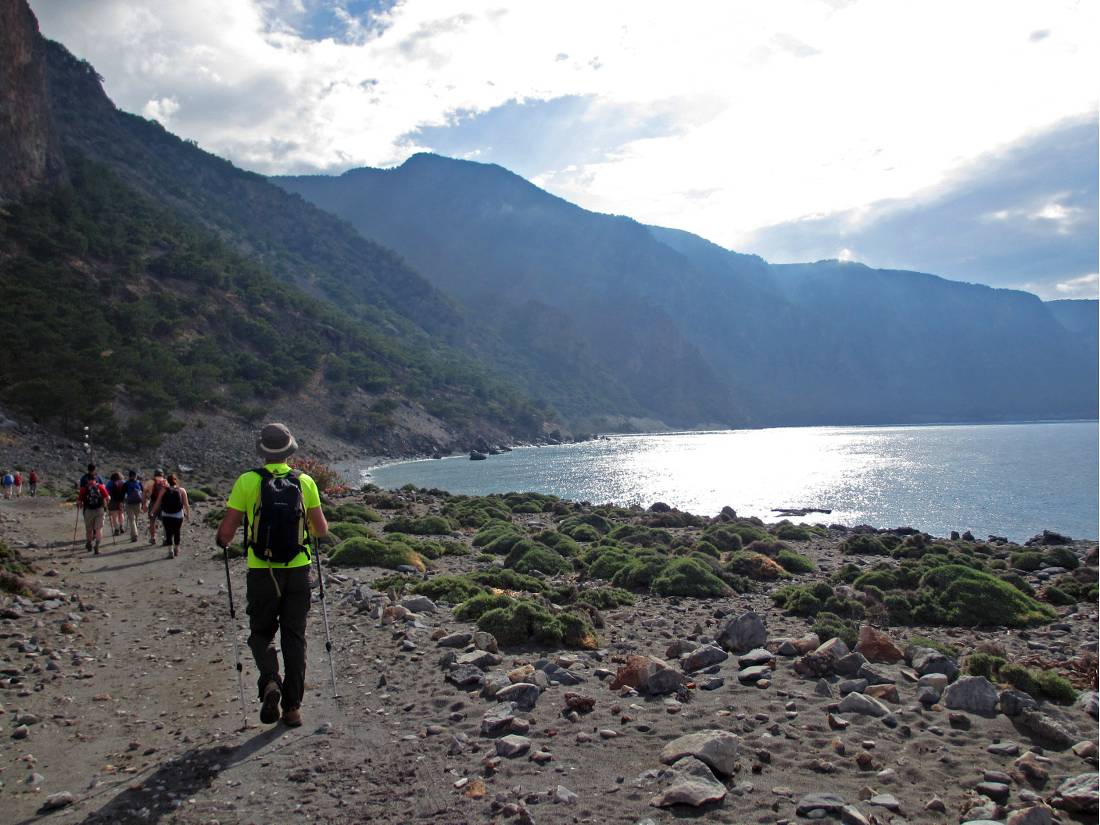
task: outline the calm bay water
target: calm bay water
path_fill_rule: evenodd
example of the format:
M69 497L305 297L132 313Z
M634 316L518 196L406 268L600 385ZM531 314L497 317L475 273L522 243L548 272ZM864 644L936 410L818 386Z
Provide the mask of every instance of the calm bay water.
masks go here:
M910 526L938 535L970 529L979 539L994 533L1020 542L1047 528L1078 538L1098 537L1098 426L1097 421L990 425L949 425L894 427L817 427L615 436L576 445L519 449L475 463L463 457L398 463L364 470L364 478L388 489L408 484L472 495L513 491L536 491L571 499L647 506L658 501L701 515L715 515L724 505L771 522L780 519L774 508L831 508L830 515L811 514L797 521L874 525L880 527Z

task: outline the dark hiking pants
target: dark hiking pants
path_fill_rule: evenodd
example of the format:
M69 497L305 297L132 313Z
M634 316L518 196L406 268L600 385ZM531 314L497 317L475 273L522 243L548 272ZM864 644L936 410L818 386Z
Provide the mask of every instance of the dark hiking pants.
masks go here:
M280 685L282 694L281 704L284 711L299 707L303 698L306 663L306 626L310 603L310 566L287 569L249 569L247 575L247 611L250 627L249 645L259 671L258 694L261 700L267 683L274 681ZM280 676L274 637L280 631L280 644L283 656L284 673Z

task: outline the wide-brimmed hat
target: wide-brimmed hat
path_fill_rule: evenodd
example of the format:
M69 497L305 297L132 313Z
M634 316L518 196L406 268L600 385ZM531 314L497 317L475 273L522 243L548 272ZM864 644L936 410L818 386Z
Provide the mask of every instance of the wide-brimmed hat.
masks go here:
M269 463L282 462L298 449L298 444L286 426L281 423L270 423L264 426L256 443L257 454Z

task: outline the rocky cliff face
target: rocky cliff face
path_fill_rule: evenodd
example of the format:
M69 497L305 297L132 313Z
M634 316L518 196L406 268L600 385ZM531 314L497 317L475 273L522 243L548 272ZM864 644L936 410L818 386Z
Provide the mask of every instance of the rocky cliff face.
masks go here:
M0 0L0 203L19 199L27 192L59 181L64 173L62 156L50 114L47 96L45 44L39 33L37 20L24 0Z

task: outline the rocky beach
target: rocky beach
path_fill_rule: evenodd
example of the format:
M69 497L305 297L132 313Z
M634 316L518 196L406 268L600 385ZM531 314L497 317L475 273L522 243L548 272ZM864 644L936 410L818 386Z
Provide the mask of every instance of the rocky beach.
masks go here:
M58 497L3 502L5 591L0 599L0 736L7 821L114 823L413 822L661 823L701 817L712 822L1093 822L1097 812L1096 544L1047 533L1025 546L864 527L764 525L728 510L711 520L656 505L647 510L575 504L532 494L467 499L438 491L369 489L331 496L327 509L341 544L326 547L324 568L339 698L332 698L320 605L314 604L304 727L259 726L250 659L245 662L246 726L242 723L230 635L235 632L246 657L244 621L230 624L223 563L211 540L223 490L195 508L179 559L167 559L160 548L116 539L93 557L72 541L73 509ZM935 599L936 591L978 601L961 614ZM1011 588L1006 594L972 572L950 581L944 567L980 572ZM243 616L243 564L233 567L238 616ZM923 583L898 581L923 563ZM982 624L983 609L1003 624Z

